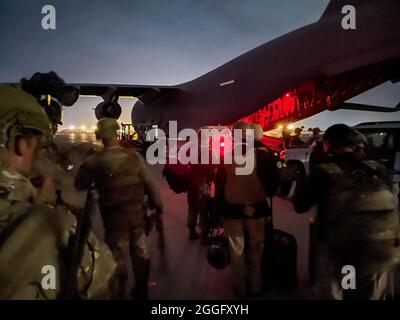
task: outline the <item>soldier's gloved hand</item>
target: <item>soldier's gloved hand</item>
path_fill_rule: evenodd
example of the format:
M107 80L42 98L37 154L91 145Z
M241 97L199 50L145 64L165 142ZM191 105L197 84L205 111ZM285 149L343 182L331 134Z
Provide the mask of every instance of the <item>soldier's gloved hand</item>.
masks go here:
M56 194L54 186L53 181L50 177L43 177L42 184L37 189L36 196L36 200L40 203L55 203L56 199Z

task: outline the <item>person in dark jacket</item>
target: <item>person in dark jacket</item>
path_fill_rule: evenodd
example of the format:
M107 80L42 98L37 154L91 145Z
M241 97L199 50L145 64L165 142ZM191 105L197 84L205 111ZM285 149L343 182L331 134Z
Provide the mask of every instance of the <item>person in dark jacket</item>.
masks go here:
M289 148L304 147L308 145L301 139L302 128L298 127L299 128L295 128L294 131L295 135L290 137Z
M189 232L189 240L193 241L199 238L200 236L196 231L196 226L198 225L201 231L201 240L203 244L206 244L208 240L207 219L207 215L208 205L211 194L211 185L213 173L213 166L206 164L190 164L190 177L187 195L188 208L187 225Z
M321 141L322 137L321 133L321 129L318 127L311 129L308 130L312 132L312 136L308 139L307 144L309 146L313 146L314 143L318 141Z
M318 165L328 160L328 154L324 151L323 142L321 141L316 141L312 151L310 155L309 164L309 170L311 170Z

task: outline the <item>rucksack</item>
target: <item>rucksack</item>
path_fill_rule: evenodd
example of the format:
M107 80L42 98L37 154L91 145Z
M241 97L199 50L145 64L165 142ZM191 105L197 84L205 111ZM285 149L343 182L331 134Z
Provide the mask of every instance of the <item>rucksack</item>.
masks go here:
M280 176L282 169L284 166L283 162L266 146L262 145L255 148L256 161L257 171L257 175L264 188L264 190L267 196L272 197L277 191L280 181Z
M166 164L163 171L163 175L167 181L168 184L171 190L178 194L180 193L187 192L189 188L190 180L190 172L191 174L190 166L184 164L179 163L175 164Z
M319 221L320 227L332 257L339 267L350 264L356 266L359 273L374 273L378 270L386 270L392 268L399 257L398 235L399 225L398 204L389 187L378 174L378 163L371 161L363 161L360 166L350 171L345 171L336 163L328 163L319 165L335 182L325 206L326 210Z

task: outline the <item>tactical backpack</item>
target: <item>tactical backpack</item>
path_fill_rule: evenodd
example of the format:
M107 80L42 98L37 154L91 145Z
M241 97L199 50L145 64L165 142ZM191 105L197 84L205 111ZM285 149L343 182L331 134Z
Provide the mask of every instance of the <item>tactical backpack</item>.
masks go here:
M399 255L398 233L399 229L399 223L398 204L389 187L377 174L378 163L371 161L364 161L354 170L346 173L337 163L330 163L319 165L335 182L326 204L326 210L323 216L319 218L321 233L325 240L333 259L339 268L345 265L354 265L359 273L371 274L381 270L388 270L398 263Z

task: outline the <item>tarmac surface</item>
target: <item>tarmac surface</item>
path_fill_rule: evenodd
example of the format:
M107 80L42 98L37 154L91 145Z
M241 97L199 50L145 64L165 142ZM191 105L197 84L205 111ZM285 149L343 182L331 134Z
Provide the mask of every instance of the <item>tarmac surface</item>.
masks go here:
M186 194L176 194L171 191L165 181L157 180L160 188L165 207L163 219L164 223L166 250L164 259L160 254L157 245L157 232L153 231L149 238L152 266L152 270L150 282L150 298L156 299L237 299L231 288L230 267L218 271L208 264L206 256L208 247L201 245L199 241L189 241L186 225L187 204L186 199ZM276 299L303 298L308 289L308 248L309 220L312 214L297 215L294 211L290 201L275 197L273 201L274 218L275 228L288 232L296 237L298 249L297 256L298 284L299 290L291 292L268 291L261 298Z

